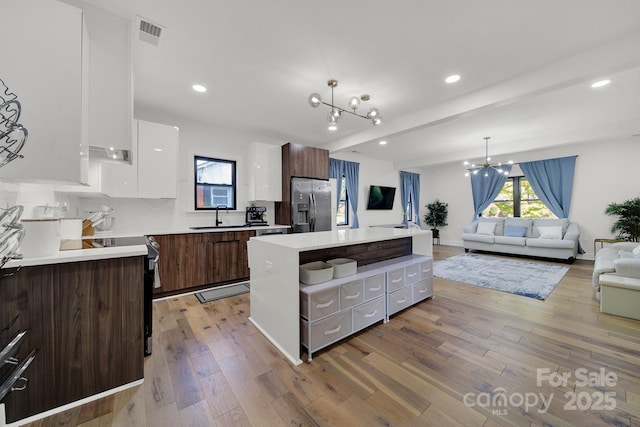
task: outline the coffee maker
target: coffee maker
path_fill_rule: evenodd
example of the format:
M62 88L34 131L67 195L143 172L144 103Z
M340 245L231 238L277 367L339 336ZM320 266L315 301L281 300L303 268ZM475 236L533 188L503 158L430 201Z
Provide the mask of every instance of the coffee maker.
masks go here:
M264 225L264 226L268 225L268 224L265 218L266 211L266 207L262 206L250 206L246 208L245 217L245 221L247 225L252 226L259 226Z

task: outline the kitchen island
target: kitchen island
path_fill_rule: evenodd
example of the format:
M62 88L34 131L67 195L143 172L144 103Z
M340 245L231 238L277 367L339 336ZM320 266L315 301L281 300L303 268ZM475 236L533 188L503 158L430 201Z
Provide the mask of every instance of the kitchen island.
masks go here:
M343 229L321 232L256 237L252 237L248 243L248 250L251 288L250 295L251 309L250 320L295 366L302 363L300 346L299 265L309 262L341 257L356 259L359 267L413 254L432 256L432 235L430 230L383 228L364 228L360 229Z

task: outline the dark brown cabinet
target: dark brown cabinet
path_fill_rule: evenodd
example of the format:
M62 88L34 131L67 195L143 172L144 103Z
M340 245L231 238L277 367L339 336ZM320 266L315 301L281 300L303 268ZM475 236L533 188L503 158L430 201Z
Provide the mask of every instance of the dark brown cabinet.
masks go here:
M4 400L8 422L12 422L139 380L143 378L143 281L144 257L122 258L25 267L0 282L0 325L6 326L15 320L10 329L12 333L25 329L29 331L20 349L19 358L23 358L33 349L37 349L37 356L25 373L29 381L26 390L10 392ZM14 269L2 272L13 273Z
M300 177L322 179L329 179L329 152L328 150L296 144L288 143L282 146L282 202L275 202L275 220L276 224L291 225L291 177Z
M228 232L197 233L166 235L158 235L154 236L160 245L160 253L159 270L162 286L153 292L158 296L175 294L208 286L220 285L236 281L247 280L249 276L247 249L247 243L250 238L255 235L255 231L230 231Z

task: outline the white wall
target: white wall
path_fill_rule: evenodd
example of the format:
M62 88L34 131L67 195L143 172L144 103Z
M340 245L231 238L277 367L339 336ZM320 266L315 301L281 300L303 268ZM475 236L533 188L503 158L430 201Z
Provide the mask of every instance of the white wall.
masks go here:
M640 157L640 144L632 139L563 146L552 149L519 153L509 156L517 162L538 160L577 155L571 207L569 219L580 226L581 234L580 241L586 253L579 258L593 259L593 242L595 238L613 237L609 229L616 218L604 215L605 207L612 202L621 202L628 199L640 196L640 169L637 164ZM460 238L462 227L472 221L473 211L470 179L464 176L465 169L461 164L455 163L426 168L421 171L421 198L422 210L426 210L424 205L438 198L449 203L448 226L441 229L440 235L442 244L461 246L462 242Z
M365 228L374 225L397 224L402 223L403 216L400 198L400 172L394 168L393 163L366 158L356 153L332 153L329 157L337 159L351 161L359 163L359 182L358 215L360 228ZM387 186L396 188L395 198L392 210L366 210L369 188L370 185L376 185ZM350 219L352 214L350 210Z

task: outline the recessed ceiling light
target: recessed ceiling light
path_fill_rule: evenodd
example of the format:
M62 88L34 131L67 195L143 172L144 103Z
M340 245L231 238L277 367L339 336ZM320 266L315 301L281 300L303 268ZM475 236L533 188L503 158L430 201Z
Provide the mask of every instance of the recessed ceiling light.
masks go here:
M611 80L607 79L593 83L591 86L593 88L597 88L605 86L611 83Z
M206 92L207 90L208 89L204 86L199 84L195 84L192 86L193 90L194 90L198 92Z
M454 75L448 76L445 80L446 83L454 83L459 81L461 77L461 76L456 74Z
M379 141L379 144L382 145L386 145L387 143L387 141L385 140Z
M162 152L163 151L162 148L154 148L154 151L158 152Z

